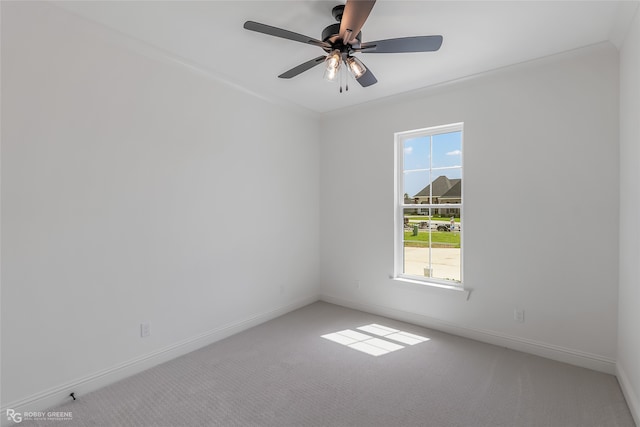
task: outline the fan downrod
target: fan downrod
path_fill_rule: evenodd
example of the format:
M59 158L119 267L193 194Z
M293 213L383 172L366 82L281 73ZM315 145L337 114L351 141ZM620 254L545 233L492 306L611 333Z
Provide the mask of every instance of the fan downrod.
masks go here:
M337 5L331 10L332 15L337 22L341 22L341 21L345 7L345 5Z
M321 40L325 42L331 43L336 48L342 50L343 46L339 38L340 28L341 24L340 23L342 18L345 5L336 5L332 10L332 15L338 23L329 25L322 31ZM355 47L359 47L362 37L362 32L359 32L356 36L351 45Z

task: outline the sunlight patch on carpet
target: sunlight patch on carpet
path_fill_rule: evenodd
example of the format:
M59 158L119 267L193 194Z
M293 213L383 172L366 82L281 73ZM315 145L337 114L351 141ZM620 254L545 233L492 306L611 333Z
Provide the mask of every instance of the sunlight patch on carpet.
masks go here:
M323 335L321 337L334 342L347 346L351 348L374 356L378 356L405 348L406 346L398 344L413 345L430 340L428 338L407 332L376 324L368 325L357 327L357 331L349 329Z

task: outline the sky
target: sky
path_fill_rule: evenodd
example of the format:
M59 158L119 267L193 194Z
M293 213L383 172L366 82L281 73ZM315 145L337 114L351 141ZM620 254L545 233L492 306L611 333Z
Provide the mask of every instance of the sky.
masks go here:
M449 133L421 137L405 140L403 145L404 155L404 193L408 193L412 197L440 175L445 175L450 178L461 178L462 152L462 133L458 131ZM429 171L411 171L418 169L429 169L431 166L431 180ZM437 169L455 167L455 169Z

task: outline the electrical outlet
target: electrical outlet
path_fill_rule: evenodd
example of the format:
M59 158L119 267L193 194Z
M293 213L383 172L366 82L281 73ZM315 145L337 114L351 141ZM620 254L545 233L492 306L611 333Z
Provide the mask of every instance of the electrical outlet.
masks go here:
M524 310L515 308L517 309L514 309L514 320L519 323L524 323L525 319L524 317L525 315Z
M140 324L140 334L141 338L149 337L150 335L150 323L148 322L144 322Z

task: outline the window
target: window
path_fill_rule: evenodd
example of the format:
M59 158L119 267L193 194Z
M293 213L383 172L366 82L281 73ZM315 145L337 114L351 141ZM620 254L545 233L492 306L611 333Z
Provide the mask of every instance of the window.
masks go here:
M447 125L399 133L395 133L396 155L396 186L395 209L395 277L421 281L428 283L462 287L462 242L463 182L462 153L463 123Z

